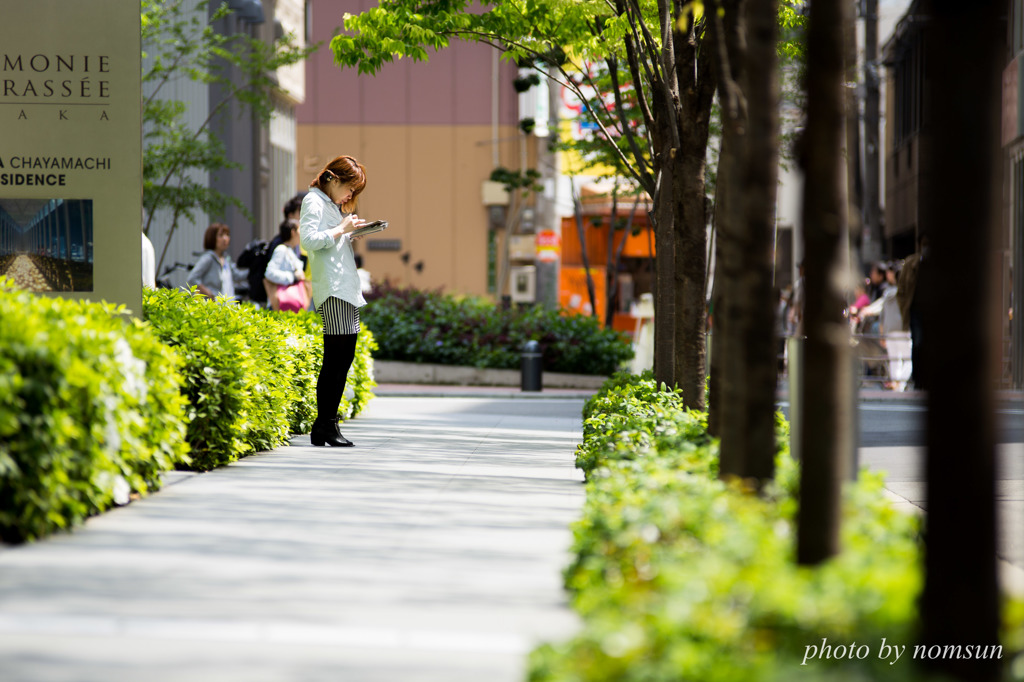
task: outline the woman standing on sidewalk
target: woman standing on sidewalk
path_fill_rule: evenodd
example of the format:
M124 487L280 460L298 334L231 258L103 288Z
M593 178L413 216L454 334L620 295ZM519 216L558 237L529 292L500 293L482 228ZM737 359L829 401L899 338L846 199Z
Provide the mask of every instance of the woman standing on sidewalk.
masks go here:
M350 233L365 223L355 213L355 199L366 186L365 169L357 160L349 156L339 156L327 164L316 176L310 185L311 189L302 202L299 224L300 243L309 255L312 277L312 294L314 306L323 319L323 361L317 384L317 417L312 427L311 442L316 446L346 447L354 444L342 435L338 427L338 410L354 355L360 325L358 308L367 303L362 295Z

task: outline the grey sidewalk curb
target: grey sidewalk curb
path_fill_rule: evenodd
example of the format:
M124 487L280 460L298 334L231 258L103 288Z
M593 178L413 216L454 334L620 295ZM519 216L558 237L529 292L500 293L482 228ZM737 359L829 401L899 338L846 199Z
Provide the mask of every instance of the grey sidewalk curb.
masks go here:
M522 377L519 369L491 369L423 363L374 360L374 377L378 384L395 384L472 386L517 389L521 386ZM565 388L586 391L596 391L607 380L607 376L573 374L553 372L544 372L542 376L542 384L548 388Z
M597 390L573 389L547 389L537 392L525 392L515 388L506 387L409 384L379 384L373 390L374 396L387 397L413 397L464 398L528 400L550 400L554 399L573 400L587 400L595 394Z

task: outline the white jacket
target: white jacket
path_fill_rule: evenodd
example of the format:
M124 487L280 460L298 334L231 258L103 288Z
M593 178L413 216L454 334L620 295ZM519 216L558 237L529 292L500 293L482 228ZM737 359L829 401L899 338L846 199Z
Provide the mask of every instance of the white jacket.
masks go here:
M329 297L334 296L359 308L366 303L361 291L350 235L345 235L336 240L326 232L339 225L343 219L340 209L325 193L313 187L303 199L299 221L300 241L309 256L311 273L312 294L314 306L318 308Z
M303 270L303 263L292 248L286 244L279 244L275 249L267 265L264 277L275 284L288 286L296 282L295 272Z

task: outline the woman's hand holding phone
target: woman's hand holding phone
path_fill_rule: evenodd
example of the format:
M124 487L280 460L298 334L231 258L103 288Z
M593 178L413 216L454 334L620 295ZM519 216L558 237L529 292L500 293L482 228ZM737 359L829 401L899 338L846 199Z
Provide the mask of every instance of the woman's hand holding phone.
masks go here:
M366 221L359 219L356 214L352 214L345 217L341 223L330 231L330 235L336 240L341 238L342 236L355 230L362 226Z

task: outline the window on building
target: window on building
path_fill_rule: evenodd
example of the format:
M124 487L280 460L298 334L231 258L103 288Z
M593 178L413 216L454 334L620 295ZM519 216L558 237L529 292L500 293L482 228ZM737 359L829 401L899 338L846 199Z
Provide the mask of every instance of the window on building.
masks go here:
M895 110L894 114L895 132L895 145L899 147L919 132L921 121L921 104L923 96L923 41L919 32L908 36L900 47L894 70Z
M308 46L313 43L312 16L312 0L306 0L304 14L305 19L304 23L305 27L305 42Z

